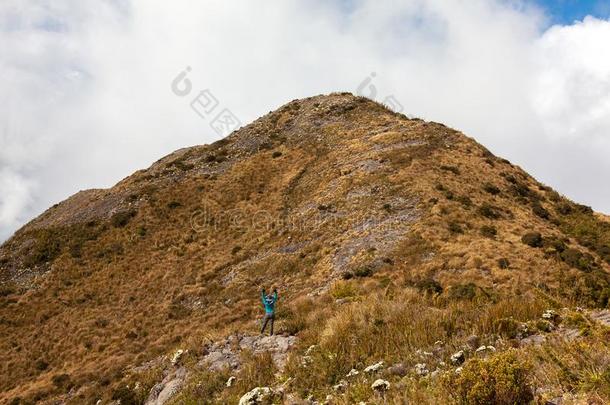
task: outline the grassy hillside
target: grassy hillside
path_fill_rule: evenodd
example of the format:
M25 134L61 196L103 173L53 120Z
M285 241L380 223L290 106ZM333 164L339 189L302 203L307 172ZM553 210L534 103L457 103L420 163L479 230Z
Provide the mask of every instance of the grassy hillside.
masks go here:
M4 355L0 370L0 401L90 403L122 399L122 403L141 403L172 366L162 358L179 348L189 351L184 361L190 374L176 403L234 403L252 387L285 385L285 397L325 399L329 394L337 404L382 400L370 387L373 377L360 374L344 388L334 389L352 368L361 369L382 359L386 366L380 374L392 384L384 399L398 403L405 399L427 403L510 403L563 397L565 401L610 401L610 358L607 327L597 309L607 308L610 297L610 221L590 209L570 201L464 135L441 124L406 118L366 99L345 93L293 101L214 144L179 150L107 190L83 191L34 219L0 248L0 350ZM277 330L299 338L283 372L275 369L268 355L246 354L240 370L213 372L200 365L204 345L237 333L256 334L260 287L281 289ZM453 365L450 356L463 349L466 363ZM417 364L425 364L428 374L413 373ZM229 375L238 376L234 387L224 385ZM390 366L400 364L406 372L392 371ZM557 316L540 318L550 308ZM495 348L476 353L481 345Z

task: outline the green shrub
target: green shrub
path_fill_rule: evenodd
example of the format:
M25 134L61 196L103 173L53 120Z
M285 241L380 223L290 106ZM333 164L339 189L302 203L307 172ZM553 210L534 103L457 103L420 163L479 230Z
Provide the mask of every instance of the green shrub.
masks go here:
M330 295L335 299L342 299L354 297L358 295L358 290L356 286L352 282L348 281L340 281L333 284L330 289Z
M471 207L473 204L471 199L467 196L459 196L455 199L464 206L467 207Z
M374 273L374 269L371 266L368 265L357 268L354 272L354 276L362 278L366 277L370 277Z
M573 211L572 205L569 203L564 201L556 204L555 207L556 212L562 215L568 215L572 213Z
M442 165L440 166L441 170L450 172L456 175L458 175L460 174L460 170L456 166Z
M594 257L588 253L583 253L578 250L573 248L569 248L561 253L561 257L564 262L570 266L586 272L592 271L593 269L597 267Z
M136 212L132 210L128 210L130 211L122 211L118 212L113 215L112 216L110 220L111 224L116 228L121 228L126 226L136 214Z
M46 370L49 366L49 364L46 360L42 359L37 359L35 363L35 368L40 371L42 371Z
M428 294L441 294L443 291L441 284L437 281L431 278L426 279L416 282L415 286L421 291Z
M61 390L66 391L68 391L73 385L73 384L69 375L64 373L60 374L57 374L53 376L51 380L54 386Z
M496 319L493 323L493 328L495 332L507 338L514 339L518 334L520 326L519 322L511 317L509 318L504 318Z
M484 225L483 227L482 225L480 232L482 236L494 239L497 234L497 230L494 226Z
M178 169L183 171L187 171L192 170L195 166L192 164L184 162L184 158L180 158L176 160L175 160L169 164L170 168L172 166Z
M495 207L487 203L485 203L480 206L478 210L479 214L487 218L492 219L497 219L501 218L501 216L498 209Z
M522 237L522 242L530 247L539 248L543 247L543 239L542 235L538 232L529 232Z
M122 405L138 405L141 403L138 399L138 397L134 391L127 386L122 384L114 389L112 392L111 399L117 401Z
M472 283L468 283L464 284L459 284L452 286L449 290L449 299L456 299L460 300L462 299L471 300L475 298L478 287Z
M486 183L483 187L483 190L493 195L497 195L500 194L501 190L496 186L490 183Z
M532 367L527 361L520 358L517 350L509 350L486 360L473 358L466 362L460 374L456 376L450 384L450 388L459 404L484 405L490 404L505 405L526 404L531 402L534 398L530 382Z
M541 204L537 202L533 204L532 209L533 213L539 217L544 219L548 219L550 218L550 214Z
M610 264L610 223L602 221L590 214L577 212L580 208L584 210L588 207L576 208L572 214L565 216L561 219L561 228L564 233L576 239L578 243L594 251L605 261Z
M448 226L449 231L452 233L456 234L460 234L464 233L464 232L461 226L458 222L450 222Z
M47 262L51 262L61 254L62 248L60 231L53 229L45 229L36 232L35 240L27 256L24 261L24 265L27 267L34 267L43 264Z
M527 198L532 197L534 193L532 191L528 186L520 182L513 177L511 178L515 181L511 184L510 190L511 194L517 197L523 198Z
M544 247L552 250L558 253L560 253L564 252L567 248L565 241L559 238L555 237L547 237L549 238L544 238L543 243Z
M510 267L510 263L508 259L506 258L501 258L499 259L498 260L498 266L502 269L507 269Z

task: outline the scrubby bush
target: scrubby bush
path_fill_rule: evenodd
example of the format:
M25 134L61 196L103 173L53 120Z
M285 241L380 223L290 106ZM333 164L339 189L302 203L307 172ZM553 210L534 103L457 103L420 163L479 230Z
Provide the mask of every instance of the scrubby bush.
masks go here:
M485 191L493 195L497 195L500 194L501 190L496 186L490 183L486 183L483 187L484 191Z
M175 160L169 164L170 168L172 166L178 169L183 171L187 171L191 170L195 167L193 164L185 162L184 158L180 158L176 160Z
M473 204L471 199L467 196L463 196L465 195L456 197L456 201L457 201L466 207L471 207Z
M534 194L533 193L530 188L526 185L520 182L512 177L513 181L510 188L511 194L512 194L517 197L524 198L530 197Z
M130 211L122 211L118 212L113 215L112 216L110 220L111 224L116 228L118 228L125 227L131 220L136 214L136 212L132 210L128 210Z
M449 299L462 299L471 300L475 298L477 290L477 286L472 283L468 283L464 284L459 284L452 286L449 290Z
M494 239L497 234L497 230L494 226L484 225L483 227L482 225L480 232L482 236Z
M542 235L538 232L530 232L526 234L521 239L523 243L531 247L538 248L543 247L543 239Z
M112 391L111 399L117 401L122 405L138 405L141 403L138 398L135 392L129 387L123 384L121 384Z
M454 377L450 384L452 390L458 403L472 405L485 405L489 404L504 405L525 404L531 402L534 398L530 382L530 378L532 367L528 362L520 358L517 350L509 350L486 360L473 358L466 362L461 373Z
M34 267L52 261L60 255L61 253L62 246L59 232L55 230L46 229L38 232L35 236L35 240L31 249L24 261L24 265L27 267Z
M494 332L499 334L505 337L512 339L516 337L519 331L520 323L511 317L507 317L503 318L496 319L493 323L493 328Z
M437 281L431 278L428 278L417 282L415 285L419 290L428 294L441 294L443 291L441 284Z
M358 295L358 291L356 287L352 282L348 281L338 281L333 284L330 289L330 294L333 298L337 299L341 299L350 298Z
M540 203L536 202L532 205L532 209L533 213L539 217L544 219L548 219L550 218L550 214Z
M448 228L450 232L456 234L460 234L464 233L464 232L461 226L458 222L453 221L449 223Z
M559 214L564 215L568 215L572 213L573 211L572 205L569 203L564 201L559 203L555 204L555 209Z
M456 175L458 175L460 174L460 170L456 166L442 165L440 166L441 170L448 171Z
M366 266L359 267L354 271L354 275L357 277L363 278L365 277L369 277L374 274L374 270L370 265L366 265Z
M502 269L507 269L510 267L510 263L508 259L506 258L501 258L499 259L498 260L498 266Z
M478 212L483 216L490 219L497 219L501 218L501 216L498 209L495 207L487 203L484 203L479 207Z
M51 380L54 386L61 390L66 391L70 389L73 385L73 384L69 375L64 373L60 373L62 374L57 374L53 376Z
M563 240L557 237L548 237L543 239L543 246L548 249L552 249L552 251L554 251L558 253L560 253L564 252L567 248L566 242Z
M583 253L578 250L573 248L569 248L561 253L561 257L564 262L572 267L576 268L583 271L588 272L592 270L597 267L594 257L588 253Z

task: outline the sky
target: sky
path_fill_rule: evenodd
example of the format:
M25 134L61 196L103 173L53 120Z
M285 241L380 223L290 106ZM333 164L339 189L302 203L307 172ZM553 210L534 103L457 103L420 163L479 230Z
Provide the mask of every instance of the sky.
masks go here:
M244 125L293 99L337 91L357 92L380 101L395 100L405 114L444 123L472 136L499 156L505 157L566 196L610 214L610 72L610 1L426 0L269 0L261 3L248 0L2 0L0 8L0 242L10 236L15 230L54 204L83 189L108 187L179 148L216 141L233 127L218 127L217 116L224 114Z
M606 0L532 0L533 3L543 8L546 13L552 22L560 24L571 24L575 21L580 21L588 15L607 19L610 15L610 1Z

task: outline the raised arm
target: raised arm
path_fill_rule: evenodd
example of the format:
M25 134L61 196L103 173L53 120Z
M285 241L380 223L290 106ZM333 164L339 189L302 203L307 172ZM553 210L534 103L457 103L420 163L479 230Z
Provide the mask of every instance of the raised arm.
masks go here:
M264 287L261 291L261 300L264 305L265 303L265 291Z

